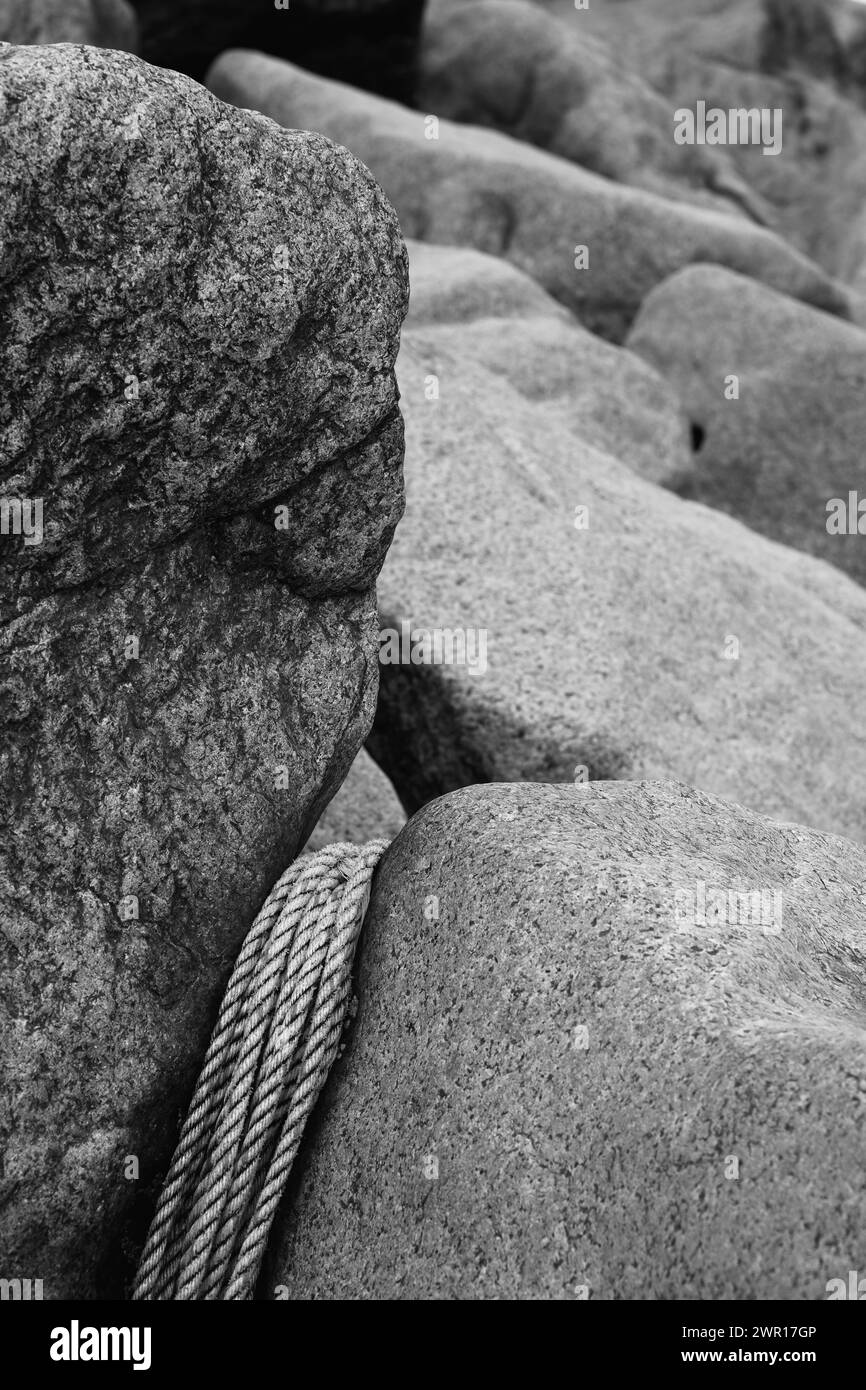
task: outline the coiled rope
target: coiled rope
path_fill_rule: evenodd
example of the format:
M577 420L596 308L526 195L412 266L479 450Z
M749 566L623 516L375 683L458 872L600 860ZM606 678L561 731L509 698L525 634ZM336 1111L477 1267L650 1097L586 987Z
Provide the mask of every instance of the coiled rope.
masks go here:
M351 972L355 948L369 900L372 875L389 841L376 839L362 846L335 844L296 860L280 878L255 920L235 964L142 1256L132 1297L138 1300L243 1300L252 1298L270 1228L309 1117L336 1055L351 995Z

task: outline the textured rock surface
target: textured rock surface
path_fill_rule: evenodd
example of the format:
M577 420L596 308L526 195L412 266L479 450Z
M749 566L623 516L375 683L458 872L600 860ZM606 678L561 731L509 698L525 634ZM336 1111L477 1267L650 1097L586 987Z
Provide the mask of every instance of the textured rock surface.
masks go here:
M426 12L421 48L418 103L422 109L450 119L496 128L615 180L733 212L739 207L761 213L721 150L674 144L670 103L616 59L605 44L582 31L579 16L572 13L571 22L561 22L527 0L434 0Z
M273 0L134 0L141 19L144 56L153 63L180 69L201 80L209 63L226 48L236 46L261 48L337 79L382 92L397 99L409 101L414 89L417 45L424 0L290 0L290 4L279 10Z
M681 272L649 295L629 337L629 345L666 376L679 393L690 419L697 427L700 447L684 472L674 467L663 481L679 493L729 512L768 536L820 556L866 583L866 545L861 534L828 534L828 501L843 498L847 510L850 490L866 500L866 332L717 267L699 266ZM731 373L739 378L739 400L725 399Z
M395 206L405 235L420 240L466 246L502 256L532 275L551 294L575 311L587 327L614 339L621 338L645 294L656 283L684 265L699 260L719 262L828 309L846 311L847 300L824 273L771 234L740 219L676 203L610 181L497 132L440 121L437 128L428 116L318 78L260 53L232 51L221 56L208 72L208 85L222 99L259 110L286 126L316 129L352 149L372 171ZM576 268L575 246L589 248L589 268Z
M866 286L866 124L862 106L866 85L859 91L851 49L857 33L866 34L863 6L823 0L606 0L598 0L586 11L576 12L569 0L544 6L580 39L602 41L614 50L620 60L658 90L671 110L704 100L708 107L764 107L783 110L783 149L780 156L766 159L755 146L729 146L726 151L741 179L750 187L767 223L838 278Z
M520 396L544 408L548 422L557 418L589 444L607 451L651 480L665 479L672 470L687 469L691 459L688 424L678 392L640 358L587 332L529 277L498 258L472 250L409 241L411 296L405 330L423 328L425 342L433 350L439 340L447 348L459 323L461 346L480 365L503 377ZM430 381L429 390L440 389L441 383Z
M730 146L729 153L741 178L749 184L760 199L769 225L839 278L855 281L866 260L866 113L829 84L797 73L770 78L762 74L734 73L726 65L683 54L670 68L666 86L672 106L694 108L698 96L710 106L764 107L783 110L783 141L781 155L766 159L756 145Z
M411 325L405 330L397 369L407 430L407 508L377 585L382 626L468 631L467 663L383 665L379 711L370 748L410 811L442 792L476 781L570 781L580 766L593 778L675 778L764 812L856 838L866 837L866 732L859 712L866 681L866 593L831 566L768 541L730 518L648 484L609 452L592 447L561 406L523 395L510 359L527 320L500 317L501 353L479 364L470 325ZM481 669L478 628L487 630L486 670ZM438 379L438 398L430 399L430 376ZM561 368L556 357L547 368L555 380Z
M378 871L360 950L358 1011L348 1047L330 1079L296 1173L258 1296L269 1299L281 1284L291 1298L570 1298L619 1299L823 1299L827 1282L866 1262L862 1157L866 1133L866 1045L862 1009L865 852L860 846L769 821L680 785L607 785L595 787L476 786L426 808L391 847ZM766 931L734 911L704 927L686 920L702 884L709 891L764 893Z
M28 44L78 43L133 52L138 49L138 28L134 10L127 0L0 0L0 41L19 45Z
M332 843L348 842L359 844L374 838L394 839L406 822L406 815L389 780L363 748L351 766L343 783L321 817L305 848L310 852Z
M564 23L578 23L582 34L615 44L618 55L662 92L681 63L698 57L726 69L732 82L738 72L806 79L807 87L814 79L862 104L866 101L866 17L861 0L594 0L588 9L576 13L573 0L533 0L540 7ZM469 8L478 0L460 0Z
M13 533L0 539L2 626L2 871L4 1061L2 1229L3 1268L45 1278L45 1297L118 1295L176 1131L234 952L268 889L305 840L362 744L375 704L378 662L374 580L401 508L402 431L392 369L407 290L404 250L393 214L366 170L325 140L229 110L186 78L95 48L0 48L0 247L1 496L44 500L44 541L30 546ZM127 1155L140 1159L139 1181L125 1180Z

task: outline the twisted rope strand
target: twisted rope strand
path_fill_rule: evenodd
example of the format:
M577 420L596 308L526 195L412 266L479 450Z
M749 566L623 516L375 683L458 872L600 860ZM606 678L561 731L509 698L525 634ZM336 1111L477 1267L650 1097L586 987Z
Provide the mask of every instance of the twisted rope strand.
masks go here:
M328 946L328 932L335 915L335 899L317 896L300 924L273 1013L269 1019L269 1031L260 1051L254 1089L243 1074L234 1083L246 1106L244 1127L237 1130L231 1161L232 1171L222 1218L211 1243L209 1276L202 1289L204 1297L216 1297L224 1263L234 1246L240 1221L255 1187L267 1135L275 1126L280 1109L281 1094L287 1066L291 1065L310 1005L315 997ZM244 1149L239 1153L240 1140Z
M351 971L357 941L369 901L372 876L388 842L376 839L363 846L331 845L290 865L269 894L237 958L141 1259L133 1293L135 1300L243 1300L252 1298L274 1215L286 1185L308 1119L338 1051L351 993Z
M227 1084L226 1102L219 1116L217 1132L188 1222L188 1232L176 1295L177 1299L194 1299L198 1297L211 1255L217 1257L216 1247L232 1177L248 1132L248 1116L258 1082L258 1075L282 975L287 963L279 956L280 946L292 936L282 931L278 920L255 986L250 1007L246 1009L247 1033L233 1074ZM327 944L316 936L316 915L308 909L300 925L290 953L288 966L297 990L301 1009L306 1010ZM320 907L321 899L316 895L315 907Z
M241 1037L240 1023L249 983L255 974L258 958L267 939L274 919L279 917L291 887L293 874L298 879L297 865L292 865L285 872L267 899L247 937L235 965L220 1012L219 1019L207 1052L204 1065L148 1238L140 1266L134 1298L169 1299L169 1287L173 1284L180 1258L177 1242L170 1239L179 1214L190 1195L206 1155L208 1139L222 1100L221 1080L226 1070L233 1067Z

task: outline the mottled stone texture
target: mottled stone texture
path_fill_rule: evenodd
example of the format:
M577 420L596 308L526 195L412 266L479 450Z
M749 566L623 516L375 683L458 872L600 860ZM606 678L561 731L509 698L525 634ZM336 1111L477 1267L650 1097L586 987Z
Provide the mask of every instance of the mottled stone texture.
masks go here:
M396 99L409 101L415 88L416 50L425 0L291 0L287 7L277 8L272 0L134 0L141 21L143 54L151 62L181 70L201 80L209 63L228 46L254 47L284 57L333 78L381 92Z
M239 106L262 111L286 127L314 129L347 146L367 164L395 206L405 236L424 241L471 247L511 261L577 314L584 326L613 340L620 341L646 294L661 280L695 260L720 263L830 311L848 313L848 299L824 272L773 234L741 218L681 203L612 181L498 132L441 120L434 128L428 115L321 78L261 53L231 50L221 55L208 71L207 84L216 95Z
M411 303L403 331L406 343L417 330L434 358L438 343L446 349L459 334L461 348L475 365L504 376L517 394L540 405L549 423L557 418L588 443L607 452L646 477L688 465L691 453L687 422L676 388L637 356L584 330L567 310L546 294L534 280L503 260L472 250L409 240Z
M16 44L49 44L70 42L136 52L138 47L138 28L135 12L127 0L0 0L0 41Z
M866 584L866 549L854 505L853 534L828 532L827 502L840 498L848 511L849 491L866 496L866 332L719 267L695 266L676 274L648 295L627 342L665 376L679 393L695 429L699 445L685 470L672 466L662 478L655 469L652 476L683 495L731 513L771 538L821 557ZM739 379L739 398L734 401L724 389L733 374Z
M608 784L596 787L476 786L432 804L411 821L379 866L361 943L357 1016L347 1048L328 1082L283 1209L258 1296L359 1298L823 1299L828 1281L866 1264L866 1200L861 1173L866 1126L866 1048L862 1004L866 855L862 847L768 820L679 784ZM768 932L731 914L706 926L688 923L689 898L701 884L723 891L764 891Z
M861 711L866 681L866 592L838 569L757 534L723 513L682 500L637 475L683 457L672 395L635 370L633 354L602 344L568 320L543 313L546 301L510 267L475 275L474 294L464 293L467 252L410 245L413 291L397 366L406 432L406 509L377 585L383 627L487 631L486 669L462 663L383 665L376 723L368 745L411 813L435 796L472 782L566 782L574 778L685 781L765 814L866 840L866 730Z
M373 715L378 677L374 581L401 509L402 431L392 367L407 294L406 257L394 216L373 179L344 149L227 108L186 78L95 48L0 48L0 496L44 499L44 543L0 536L2 731L0 915L3 927L2 1230L4 1273L44 1277L46 1297L119 1295L167 1160L234 952L268 889L305 840L357 753ZM124 1178L124 1156L139 1156L139 1181Z

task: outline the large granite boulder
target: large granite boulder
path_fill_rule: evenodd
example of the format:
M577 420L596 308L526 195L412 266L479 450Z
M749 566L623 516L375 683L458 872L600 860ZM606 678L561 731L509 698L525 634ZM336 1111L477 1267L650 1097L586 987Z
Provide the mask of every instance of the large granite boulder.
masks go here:
M821 556L866 584L866 518L857 511L861 500L866 514L866 332L716 266L696 266L680 272L648 295L629 338L629 346L661 372L678 391L690 420L696 447L685 470L673 463L664 477L653 467L647 475L686 496L720 508L774 539ZM855 493L852 529L849 499Z
M0 47L0 320L0 449L2 638L0 873L4 991L1 1242L5 1274L44 1278L46 1297L119 1295L153 1205L235 951L268 890L305 841L362 744L376 704L378 639L374 581L401 509L402 428L392 370L407 293L405 253L393 213L372 178L345 149L227 108L188 79L119 54L68 46L15 49Z
M259 1291L260 1298L713 1300L826 1299L830 1282L866 1265L866 1196L861 1176L866 1127L866 1043L862 1006L866 853L862 846L769 820L680 784L606 784L593 787L495 786L469 788L426 807L391 846L378 870L361 942L357 1014L345 1053L334 1068L298 1161Z
M496 131L463 126L327 81L260 53L230 50L211 67L206 81L216 95L231 103L263 112L285 126L312 128L349 147L372 170L396 208L405 235L419 240L471 247L503 257L532 275L549 293L576 312L585 326L615 340L621 339L648 290L677 269L698 260L719 262L828 310L847 313L847 297L822 271L771 233L742 219L671 201L614 182Z
M380 703L370 748L411 813L434 796L474 781L671 778L688 782L780 819L797 820L856 839L866 838L866 733L859 711L866 680L866 592L832 566L763 538L721 512L687 502L637 476L615 453L616 440L633 438L636 416L619 424L592 416L592 435L568 400L565 338L530 370L526 314L492 309L482 363L472 324L457 316L461 299L442 291L442 323L407 323L397 369L407 430L406 472L407 508L378 582L381 623L395 638L384 654ZM547 370L553 386L548 395L535 389ZM450 275L444 258L439 273L444 287Z
M0 0L0 41L18 45L67 43L77 43L132 52L138 49L138 27L135 12L127 0Z
M667 72L666 89L671 106L695 110L699 98L710 107L782 110L782 149L777 157L764 157L759 145L729 145L727 152L741 179L756 193L768 224L839 279L855 283L866 261L866 112L832 85L799 73L770 75L731 71L727 66L687 53L678 54Z
M519 395L544 406L549 421L556 417L584 441L615 456L649 479L664 481L670 469L688 469L691 459L689 426L677 388L635 354L607 342L584 329L575 318L528 277L507 262L471 249L446 247L409 240L411 295L405 330L423 329L424 342L432 348L441 341L446 351L459 323L462 346L475 363L504 377ZM442 388L434 372L425 384L425 400Z
M415 88L417 50L424 0L291 0L279 4L272 0L134 0L142 25L143 55L151 62L178 69L201 81L209 63L226 48L236 46L260 48L336 79L374 90L399 100L411 100Z
M866 34L863 6L838 0L630 0L594 0L588 10L576 11L570 0L544 5L579 44L601 43L616 54L618 62L656 89L671 112L703 100L708 108L764 108L782 111L782 153L768 159L756 145L728 145L723 151L756 201L752 211L833 275L866 290L866 124L853 54L857 34ZM467 11L476 1L466 0Z
M433 0L426 12L421 45L418 104L427 111L455 120L496 128L610 178L669 196L733 211L741 207L760 221L765 214L722 151L704 146L685 146L674 143L671 105L636 72L625 66L605 43L587 34L575 12L563 22L526 0Z

